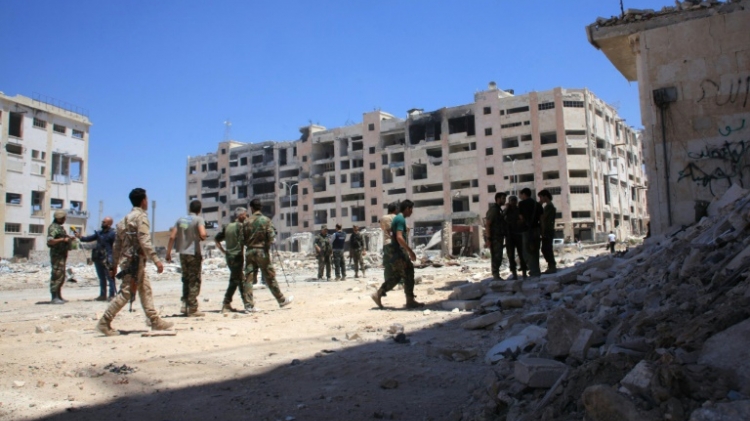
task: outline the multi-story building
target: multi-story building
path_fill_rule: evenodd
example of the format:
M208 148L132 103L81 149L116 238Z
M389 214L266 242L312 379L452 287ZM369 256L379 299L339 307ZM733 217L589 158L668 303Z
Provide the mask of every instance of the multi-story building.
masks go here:
M0 257L28 257L30 252L46 250L46 228L52 221L52 214L59 209L65 210L68 214L66 225L75 227L85 233L88 215L87 198L87 175L89 131L91 124L84 111L50 99L32 98L19 95L10 97L0 93L0 181L0 188L6 197L0 203L0 224L5 228L0 235Z
M556 89L516 96L491 84L487 90L476 93L474 103L427 112L412 108L403 120L382 111L365 112L362 123L330 129L315 125L302 127L299 141L252 143L222 142L217 153L188 159L188 199L198 198L204 201L206 220L217 226L228 221L229 211L259 196L285 239L292 233L318 230L322 224L376 226L387 204L407 198L415 202L413 241L417 244L427 242L435 232L446 228L453 232L466 231L457 226L478 226L496 192L516 193L527 186L534 194L542 189L550 190L558 211L557 236L563 238L600 239L612 230L622 236L645 233L647 216L644 190L647 184L643 171L640 135L618 118L616 110L585 89Z

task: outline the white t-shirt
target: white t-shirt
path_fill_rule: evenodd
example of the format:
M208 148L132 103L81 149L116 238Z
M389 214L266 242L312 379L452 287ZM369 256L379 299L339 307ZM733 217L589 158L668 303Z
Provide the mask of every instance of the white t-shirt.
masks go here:
M610 233L608 236L609 242L616 242L616 237L614 233Z

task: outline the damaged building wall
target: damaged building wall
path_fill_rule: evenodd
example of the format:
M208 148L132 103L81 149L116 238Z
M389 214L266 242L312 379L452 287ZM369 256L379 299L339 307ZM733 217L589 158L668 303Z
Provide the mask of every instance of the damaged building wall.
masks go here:
M660 12L646 11L629 11L621 19L601 20L588 28L590 41L601 49L626 78L638 81L644 130L644 161L650 183L648 193L652 232L656 234L669 232L670 228L692 223L703 204L721 196L732 186L750 187L748 144L750 140L750 30L750 2L746 0L732 3L704 2L699 5L678 2L678 8L666 8ZM635 12L639 12L638 19L630 19Z

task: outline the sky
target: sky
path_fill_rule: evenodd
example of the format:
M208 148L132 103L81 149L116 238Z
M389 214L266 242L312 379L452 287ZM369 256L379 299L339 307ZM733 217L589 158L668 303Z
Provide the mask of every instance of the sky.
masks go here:
M496 81L500 89L514 89L517 94L557 87L587 88L615 107L630 126L641 127L637 84L628 82L587 40L584 27L597 19L620 14L620 0L435 0L226 1L155 1L1 0L0 5L0 90L7 95L46 95L87 109L93 125L90 132L87 209L91 212L90 229L98 226L98 203L103 200L105 214L120 220L129 210L128 192L142 186L157 203L156 230L167 230L186 210L186 157L215 152L225 133L224 121L231 120L231 138L243 142L299 139L299 128L311 122L331 128L362 121L362 114L377 108L403 118L411 107L430 110L470 103L476 90L485 90L489 81ZM667 0L624 0L624 8L657 9L674 3Z

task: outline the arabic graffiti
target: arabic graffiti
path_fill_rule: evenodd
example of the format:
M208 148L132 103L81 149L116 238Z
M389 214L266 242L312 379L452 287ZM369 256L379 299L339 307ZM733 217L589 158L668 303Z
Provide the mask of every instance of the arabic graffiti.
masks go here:
M739 127L733 128L730 126L726 126L724 130L720 129L718 130L721 135L725 137L726 137L733 133L741 130L745 128L745 119L742 119L742 123Z
M750 95L750 75L745 78L741 77L736 80L731 80L728 93L723 93L721 83L710 79L703 80L700 84L702 95L696 102L699 103L708 97L713 95L716 106L721 106L738 103L742 105L743 108L747 106ZM726 100L722 101L719 98L724 95L727 95Z
M726 182L730 188L735 182L744 188L744 176L748 174L747 170L750 168L750 164L746 164L745 156L750 149L750 141L743 140L734 142L726 141L721 145L711 146L707 145L701 150L697 152L688 152L688 157L694 161L687 164L679 173L678 182L687 179L704 187L708 187L711 194L715 196L714 183L719 182ZM707 170L699 166L695 161L710 160L723 161L712 170Z

